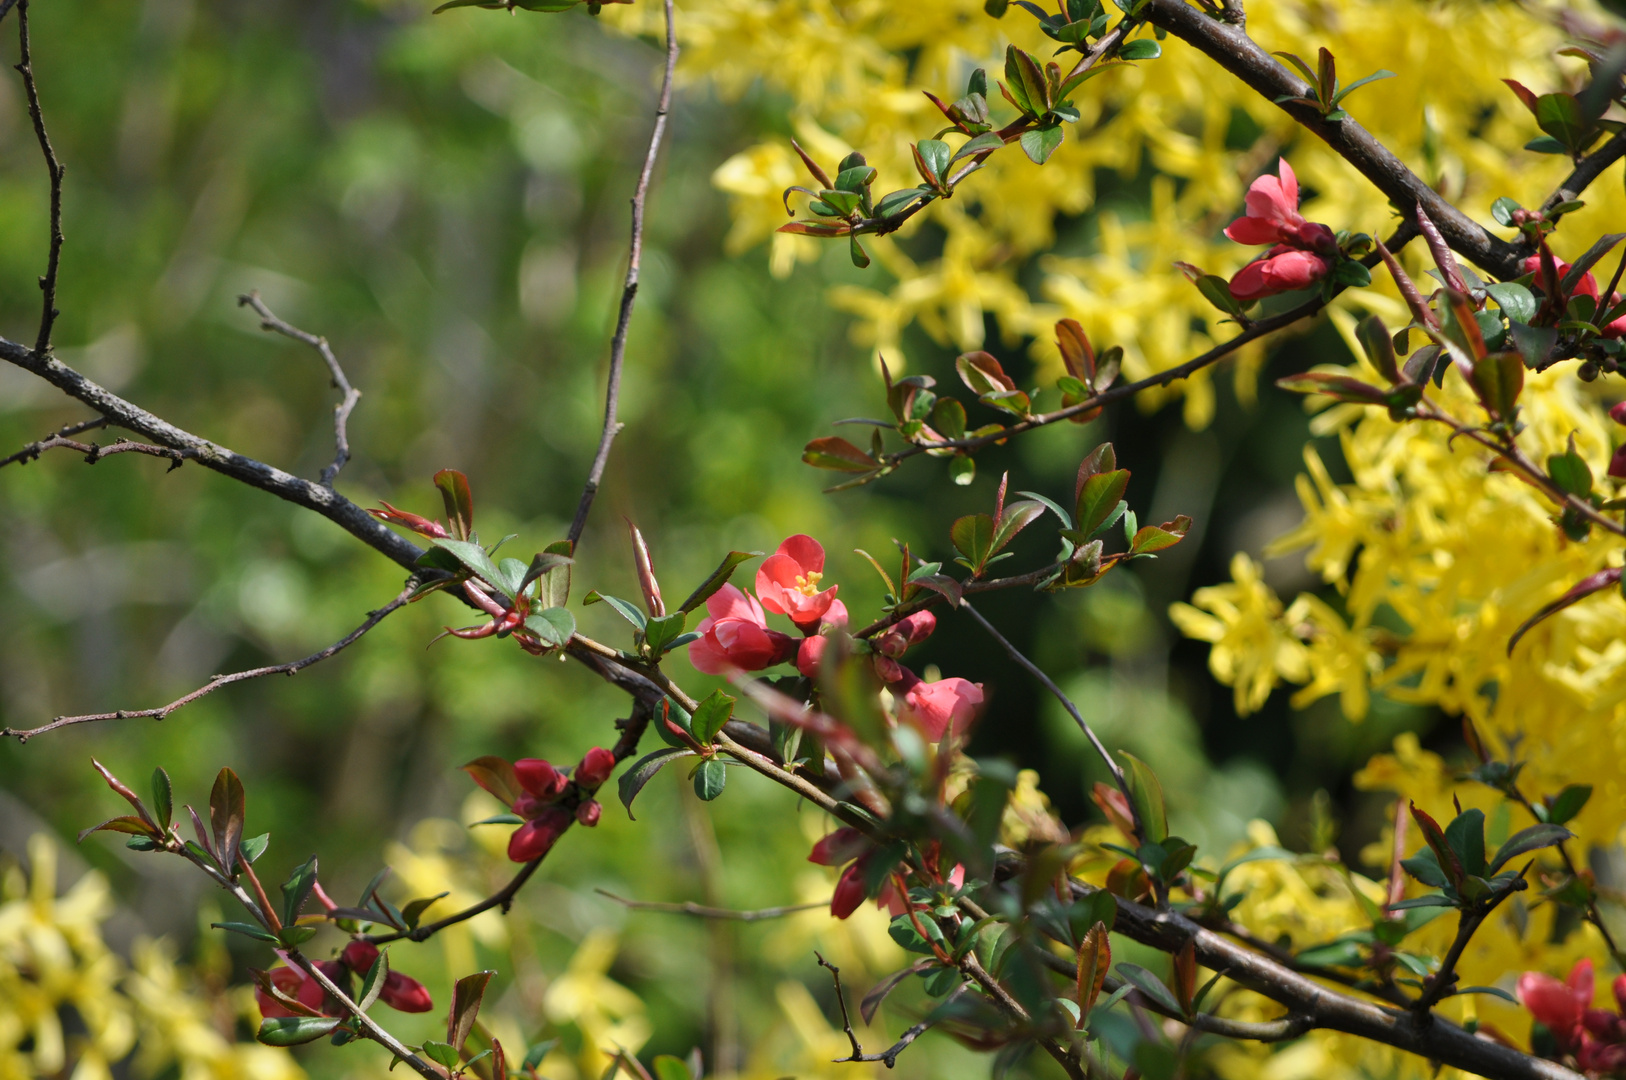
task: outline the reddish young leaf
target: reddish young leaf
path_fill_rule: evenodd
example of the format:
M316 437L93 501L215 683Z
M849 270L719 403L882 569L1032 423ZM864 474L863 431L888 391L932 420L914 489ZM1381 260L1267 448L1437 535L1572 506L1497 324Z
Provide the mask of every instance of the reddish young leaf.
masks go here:
M511 762L497 756L482 756L460 767L480 786L511 808L523 791Z
M880 462L872 456L846 440L834 435L811 440L804 449L802 461L815 467L850 472L867 472L880 466Z
M1056 322L1056 341L1069 374L1091 387L1095 376L1095 353L1081 325L1075 319L1064 319Z
M1417 807L1414 802L1408 802L1409 812L1423 833L1426 842L1435 855L1440 867L1454 887L1460 888L1466 874L1461 862L1445 837L1442 829L1432 817Z
M1623 568L1608 568L1588 576L1577 583L1556 600L1544 606L1519 626L1507 644L1507 652L1510 656L1519 640L1531 629L1545 619L1595 593L1621 583Z
M961 355L956 361L956 368L966 386L979 396L1016 390L1016 384L1004 372L998 360L984 350Z
M437 472L434 476L434 483L441 492L448 520L448 526L454 538L465 541L469 540L473 533L472 517L473 513L471 490L466 476L460 471L448 469Z

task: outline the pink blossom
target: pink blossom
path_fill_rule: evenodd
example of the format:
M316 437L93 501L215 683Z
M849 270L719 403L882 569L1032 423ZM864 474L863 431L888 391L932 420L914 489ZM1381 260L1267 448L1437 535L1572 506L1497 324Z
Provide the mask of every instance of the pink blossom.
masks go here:
M916 681L903 694L899 709L899 719L912 724L934 742L941 741L947 731L956 736L963 735L976 717L977 708L985 700L982 686L956 676L931 683Z
M894 659L902 655L908 648L925 640L932 634L936 626L936 617L930 610L923 610L914 613L901 620L876 637L874 642L876 650L883 655Z
M1234 299L1245 303L1281 293L1306 288L1325 277L1332 271L1332 262L1317 253L1283 245L1278 245L1271 249L1265 258L1248 264L1235 275L1228 286Z
M1247 213L1225 229L1225 236L1239 243L1249 245L1287 243L1306 222L1298 210L1300 195L1295 173L1285 159L1279 159L1279 176L1263 175L1254 180L1245 198Z
M773 555L769 556L757 571L756 588L762 607L771 612L787 615L797 626L804 629L817 625L835 601L837 585L822 591L818 590L826 556L821 545L811 537L798 534L785 540Z
M1531 1015L1550 1030L1561 1048L1568 1052L1578 1045L1584 1012L1591 1006L1594 989L1593 965L1588 958L1577 962L1564 982L1544 973L1527 972L1520 976L1517 984L1518 996Z
M708 617L702 620L695 629L703 636L690 647L690 661L697 670L706 674L722 674L735 669L750 671L759 670L791 658L796 652L795 641L789 635L768 629L762 606L757 600L729 583L707 600Z
M832 632L846 627L849 617L845 604L835 599L819 623L818 631L804 638L799 644L795 660L799 672L809 679L818 679L822 658Z
M1555 291L1547 279L1541 255L1534 255L1526 258L1522 264L1522 271L1535 274L1534 284L1545 293L1551 293ZM1588 296L1596 299L1600 293L1595 277L1589 272L1585 272L1571 292L1563 298L1565 302L1576 296ZM1569 275L1573 264L1554 259L1559 285Z

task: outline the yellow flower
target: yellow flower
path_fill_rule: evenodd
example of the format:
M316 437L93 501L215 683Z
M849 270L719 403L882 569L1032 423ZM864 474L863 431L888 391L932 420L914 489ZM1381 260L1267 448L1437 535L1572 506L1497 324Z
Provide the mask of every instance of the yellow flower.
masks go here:
M1212 643L1209 665L1217 680L1234 687L1236 710L1243 715L1261 707L1280 678L1302 683L1308 677L1307 654L1304 645L1289 633L1279 599L1263 581L1259 566L1240 552L1232 560L1233 583L1199 589L1193 595L1194 605L1176 604L1170 608L1170 618L1185 635Z

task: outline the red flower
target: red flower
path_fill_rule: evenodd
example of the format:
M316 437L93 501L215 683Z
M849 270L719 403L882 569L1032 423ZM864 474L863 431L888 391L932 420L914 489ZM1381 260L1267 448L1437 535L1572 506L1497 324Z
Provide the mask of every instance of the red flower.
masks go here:
M1240 244L1273 244L1266 257L1242 268L1229 284L1234 299L1246 303L1276 294L1306 288L1330 274L1338 251L1335 233L1325 224L1307 222L1298 211L1299 190L1295 174L1284 158L1279 161L1279 177L1266 175L1254 180L1245 199L1247 213L1227 227L1224 235Z
M556 806L549 806L542 809L512 834L507 851L509 860L520 863L529 862L546 854L571 823L574 817L571 812Z
M787 615L799 628L816 627L834 602L838 585L822 591L817 590L824 569L825 554L821 545L810 537L798 534L785 540L774 554L768 557L759 569L756 578L756 590L766 611Z
M1234 276L1229 285L1230 292L1236 300L1246 303L1277 294L1306 288L1325 277L1332 271L1332 262L1314 252L1297 249L1286 245L1279 245L1272 248L1265 258L1248 264Z
M816 842L808 857L808 861L825 866L840 866L867 852L873 845L859 830L849 827L840 827Z
M1575 964L1565 982L1541 972L1525 972L1517 982L1518 997L1532 1016L1550 1030L1561 1049L1568 1053L1577 1047L1584 1013L1591 1005L1594 989L1593 965L1589 959L1582 959Z
M899 719L914 725L933 742L938 742L950 731L956 736L963 735L975 719L978 707L984 700L982 686L956 676L931 683L915 679L903 692L899 706ZM915 678L906 671L908 678Z
M1626 443L1623 443L1612 455L1607 471L1608 476L1618 478L1626 478ZM1626 402L1619 402L1608 411L1611 419L1620 424L1626 425ZM1621 1009L1626 1013L1626 998L1622 998Z
M759 670L791 658L796 652L795 640L786 634L768 629L762 606L752 597L729 583L707 600L708 617L702 620L695 629L703 636L690 647L690 661L697 670L706 674L723 674L734 669L750 671Z
M1570 293L1562 297L1565 305L1576 296L1588 296L1598 301L1600 293L1596 280L1590 272L1585 272ZM1542 264L1541 256L1526 257L1522 265L1523 272L1535 274L1534 284L1545 293L1551 293L1555 290L1550 288ZM1601 327L1602 336L1610 338L1626 337L1626 314ZM1555 260L1555 266L1560 285L1572 268L1571 264ZM1619 293L1613 293L1607 305L1599 305L1605 310L1621 303L1623 296Z
M337 1007L329 1011L326 989L304 971L290 966L276 966L268 972L271 983L280 992L325 1015L338 1015ZM255 995L262 1017L267 1018L288 1017L302 1015L282 1005L262 989L256 988ZM336 961L318 961L325 975L335 982L344 975L344 968Z
M799 644L795 662L800 673L810 679L818 678L823 653L828 643L830 632L844 628L848 622L848 612L841 600L834 600L822 619L817 632L805 637Z
M400 1012L429 1012L433 1006L430 994L420 982L395 970L389 969L379 996L384 1003ZM363 979L378 959L379 949L369 942L354 939L342 952L340 962Z
M574 773L574 777L578 785L595 789L600 786L609 778L615 767L616 761L612 752L603 748L595 747L586 754Z

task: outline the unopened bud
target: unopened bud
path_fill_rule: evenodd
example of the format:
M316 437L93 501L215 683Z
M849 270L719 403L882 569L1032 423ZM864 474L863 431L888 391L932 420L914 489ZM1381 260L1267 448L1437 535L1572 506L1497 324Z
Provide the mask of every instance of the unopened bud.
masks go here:
M578 823L585 827L595 827L601 817L602 809L601 804L595 800L590 799L578 805L575 816Z
M588 752L575 770L574 779L579 786L596 789L607 780L615 768L616 760L612 752L604 748L596 747Z
M558 807L547 807L536 817L517 828L510 838L507 854L511 861L522 863L529 862L546 854L572 821L572 814Z
M567 778L546 760L528 758L515 761L513 767L517 779L526 792L545 803L557 797L565 789Z
M353 972L364 976L378 959L379 951L376 946L369 942L353 939L345 948L341 955L341 962Z

